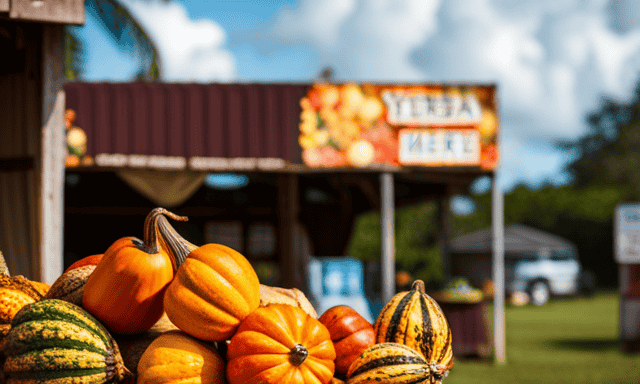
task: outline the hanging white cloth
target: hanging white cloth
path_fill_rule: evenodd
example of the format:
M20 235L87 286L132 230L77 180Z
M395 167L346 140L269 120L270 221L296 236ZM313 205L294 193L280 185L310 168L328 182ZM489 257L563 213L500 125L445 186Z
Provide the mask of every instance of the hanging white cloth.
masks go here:
M136 170L128 169L115 172L121 179L135 190L152 201L158 206L166 208L172 208L180 205L190 198L203 184L207 173L205 172L192 172L149 170Z

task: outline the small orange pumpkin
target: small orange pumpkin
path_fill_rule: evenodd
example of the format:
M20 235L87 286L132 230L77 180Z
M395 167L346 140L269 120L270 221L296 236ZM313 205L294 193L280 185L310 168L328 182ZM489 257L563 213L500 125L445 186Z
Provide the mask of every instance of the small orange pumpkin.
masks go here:
M261 383L266 384L297 384L316 383L327 384L331 382L335 368L335 350L327 328L300 308L284 304L272 304L258 308L245 319L229 342L227 354L227 377L229 384Z
M179 268L164 297L164 308L169 318L177 327L196 338L208 341L227 341L234 333L242 320L252 312L257 309L260 303L259 280L249 261L241 254L226 246L217 244L207 244L190 252Z
M144 242L134 237L125 237L118 240L110 246L86 282L82 299L82 306L97 318L112 331L122 334L137 334L148 330L159 320L163 313L163 295L181 260L173 260L161 246L158 236L157 220L164 214L176 220L186 221L186 217L180 217L161 208L155 208L146 218L144 228Z
M177 384L181 383L224 384L225 367L222 359L214 347L191 337L182 331L169 331L157 337L143 353L137 366L137 384Z
M336 372L346 374L351 364L355 360L367 349L375 344L376 335L372 325L351 307L344 305L340 305L330 308L324 312L318 320L328 329L336 351Z

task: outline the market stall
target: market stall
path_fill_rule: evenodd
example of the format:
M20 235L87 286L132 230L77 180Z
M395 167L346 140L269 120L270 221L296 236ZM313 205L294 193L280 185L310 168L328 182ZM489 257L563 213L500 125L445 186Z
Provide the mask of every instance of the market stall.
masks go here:
M450 234L449 200L452 195L467 192L470 184L481 175L493 176L498 162L498 123L495 85L428 84L240 84L72 83L66 85L69 133L75 129L77 142L70 143L65 196L65 250L70 264L76 258L100 251L112 239L124 234L134 216L143 217L151 207L162 205L190 218L189 223L194 242L204 243L211 232L235 242L252 262L269 264L277 268L278 286L304 288L305 256L344 256L356 216L364 211L381 211L382 250L381 261L382 301L386 302L394 293L394 208L429 199L440 201L440 242L446 274L450 277L451 267L447 254ZM247 177L246 185L233 191L207 186L206 177L214 173ZM101 233L90 233L89 221L100 219L103 223Z

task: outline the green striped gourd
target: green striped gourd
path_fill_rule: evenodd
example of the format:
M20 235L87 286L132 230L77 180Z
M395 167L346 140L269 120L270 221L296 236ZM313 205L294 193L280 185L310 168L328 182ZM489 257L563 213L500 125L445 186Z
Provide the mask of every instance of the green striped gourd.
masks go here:
M438 369L429 365L422 355L407 346L396 343L381 343L373 346L363 352L351 365L347 374L347 384L377 384L381 383L396 384L440 383L444 375L440 373Z
M4 365L5 380L7 384L92 384L117 383L132 373L125 368L117 345L106 329L93 317L83 309L71 303L56 299L46 299L25 306L14 317L11 330L7 337L4 351L6 358Z
M437 367L441 375L450 369L453 365L453 356L451 344L451 331L448 323L440 307L435 300L425 293L424 282L417 279L412 285L411 290L396 294L383 308L374 325L374 329L376 333L376 343L392 342L405 345L420 353L430 365Z

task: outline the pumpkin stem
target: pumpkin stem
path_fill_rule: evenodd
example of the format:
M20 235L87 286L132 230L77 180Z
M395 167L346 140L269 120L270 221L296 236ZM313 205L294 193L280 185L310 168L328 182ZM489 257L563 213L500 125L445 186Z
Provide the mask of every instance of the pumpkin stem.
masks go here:
M152 210L146 217L144 227L144 241L149 253L154 254L159 252L161 244L158 238L159 231L158 226L158 220L165 215L177 221L186 221L189 219L184 216L179 216L160 207ZM171 262L175 264L175 261Z
M198 247L185 239L172 227L164 216L158 217L158 228L160 236L161 245L172 255L172 260L175 272L184 261L189 254Z
M414 291L419 291L419 292L424 294L425 292L425 286L423 281L418 279L419 280L414 281L411 287L411 290Z
M306 359L308 355L308 350L303 345L299 344L298 344L293 348L292 348L289 354L289 362L295 366L298 366L302 364Z

